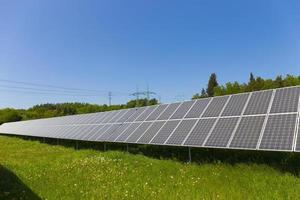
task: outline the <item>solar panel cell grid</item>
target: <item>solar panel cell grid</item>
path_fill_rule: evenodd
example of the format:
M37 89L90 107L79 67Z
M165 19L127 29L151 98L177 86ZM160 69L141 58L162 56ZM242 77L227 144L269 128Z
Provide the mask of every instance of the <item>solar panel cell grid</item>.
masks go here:
M142 108L135 109L137 110L126 120L124 121L129 122L133 122L134 121L145 111L146 107L142 107Z
M77 128L79 127L75 126L57 126L55 130L56 132L55 137L62 138L68 139L67 138L69 137L67 136L73 133L72 131L76 129Z
M167 121L157 134L153 139L151 142L153 144L164 144L164 143L174 130L177 126L179 124L180 120L175 120L177 121Z
M144 112L134 121L142 121L146 120L146 118L158 107L156 106L150 106L152 107L148 107L145 111L146 112Z
M168 105L169 104L162 104L164 105L160 105L156 108L158 109L156 109L147 117L146 121L151 121L157 119L158 116L165 110Z
M146 144L150 142L151 140L162 127L165 123L165 121L160 121L156 122L153 122L153 123L148 130L146 130L144 134L142 136L138 141L138 143L141 143Z
M265 116L252 116L248 117L244 117L242 118L233 138L231 142L230 147L235 148L256 149L257 145L262 128L265 118Z
M174 112L175 112L178 107L179 107L180 103L172 103L174 104L169 104L169 105L164 111L158 118L158 120L165 120L169 119Z
M237 116L241 115L241 114L249 96L249 94L241 94L239 95L233 95L230 99L224 110L222 114L222 116Z
M103 123L107 123L115 117L115 115L117 115L119 111L108 111L111 113L101 122Z
M121 126L120 124L111 124L113 125L99 137L96 139L99 141L107 141L107 140L117 128Z
M203 146L220 147L226 147L229 140L237 123L238 119L238 117L233 117L235 118L220 118L216 125L212 131L205 145Z
M93 126L94 128L93 129L82 137L82 140L88 140L88 138L89 138L93 135L99 130L104 127L102 126L104 125L95 125Z
M167 141L166 144L174 144L181 145L182 143L189 133L194 126L197 120L183 120L176 129Z
M123 131L124 131L132 124L128 123L124 123L126 124L123 124L119 127L111 134L107 140L108 141L113 142L119 135L123 133Z
M98 128L100 129L95 130L95 132L86 140L93 141L97 141L96 139L104 133L107 129L111 127L111 124L106 124L108 125L105 125L101 127Z
M119 118L125 114L128 110L119 110L121 111L117 113L109 122L110 123L115 123Z
M71 136L68 136L72 139L77 139L83 134L86 132L86 128L87 130L89 126L83 125L77 127L79 128L75 131L74 132Z
M285 114L283 115L270 115L267 122L263 135L259 148L259 149L264 150L292 150L294 135L296 118L296 114Z
M130 109L129 111L125 113L122 117L117 120L117 122L124 122L132 115L136 112L136 109Z
M216 97L212 99L212 101L204 113L202 117L218 117L220 114L227 101L229 97L230 96L225 96L223 97Z
M102 120L106 117L107 113L108 112L104 112L102 113L95 113L91 119L90 123L93 124L98 124L102 123Z
M265 114L267 113L270 102L272 95L273 90L269 90L269 91L256 92L252 93L251 97L244 113L244 115L250 115L261 114Z
M192 106L195 102L196 101L186 101L188 102L183 102L171 117L170 119L182 119L187 113Z
M297 112L298 105L300 92L300 87L295 87L291 88L287 88L281 89L276 90L275 96L273 102L270 113L278 113L293 112Z
M196 100L196 103L194 104L192 108L185 117L186 118L199 118L201 115L203 111L204 111L208 104L211 99L212 98L208 98L204 99Z
M139 122L137 123L132 123L119 137L114 141L119 142L123 142L128 138L130 134L136 130L141 123Z
M143 122L128 138L126 141L126 142L131 143L135 143L142 135L150 126L153 123L151 122Z

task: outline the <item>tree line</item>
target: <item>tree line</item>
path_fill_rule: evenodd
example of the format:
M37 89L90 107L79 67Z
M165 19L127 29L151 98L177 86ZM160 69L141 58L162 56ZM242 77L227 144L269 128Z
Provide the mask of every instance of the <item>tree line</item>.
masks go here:
M125 104L113 105L109 106L105 104L101 105L85 103L63 103L51 104L51 103L36 105L28 109L18 109L6 108L0 110L0 124L17 121L35 119L55 117L62 116L80 114L100 112L116 110L128 108L140 107L150 105L155 105L159 102L155 99L150 99L149 101L146 99L140 99L138 100L131 100Z
M202 88L201 92L194 95L193 95L192 99L204 98L209 97L225 95L256 91L262 90L279 88L284 87L295 86L300 85L300 76L287 75L283 77L282 75L278 76L274 79L264 79L260 77L256 77L251 73L250 73L248 82L246 83L238 83L237 81L233 82L228 82L223 85L219 85L218 81L217 80L217 75L214 73L212 73L209 78L208 82L207 87L206 89Z

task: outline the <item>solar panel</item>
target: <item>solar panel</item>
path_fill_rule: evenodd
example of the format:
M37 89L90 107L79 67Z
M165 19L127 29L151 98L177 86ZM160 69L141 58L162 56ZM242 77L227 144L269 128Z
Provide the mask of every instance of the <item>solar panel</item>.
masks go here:
M121 126L121 124L112 124L112 126L107 129L101 136L96 139L99 141L107 141L109 137L113 134L113 132Z
M299 99L300 92L300 88L298 87L295 87L291 88L285 88L276 90L275 96L273 102L270 113L278 113L293 112L297 112Z
M86 134L92 129L92 126L86 125L80 125L82 126L78 126L78 131L77 131L73 134L70 136L69 137L69 138L74 139L79 139L81 138Z
M120 112L115 115L116 116L112 118L109 122L110 123L116 123L118 119L119 119L127 112L129 111L127 110L120 110Z
M147 108L148 107L144 107L136 109L136 112L131 115L126 121L127 122L132 122L136 120Z
M93 141L97 141L97 138L103 134L107 129L111 127L111 124L107 124L101 127L98 127L100 128L94 131L96 132L92 132L94 133L86 140Z
M146 120L146 118L158 107L156 106L150 106L152 107L148 107L148 109L137 118L136 121L142 121Z
M98 132L96 131L100 129L104 126L102 125L94 125L93 127L95 128L92 129L82 137L82 140L88 140L88 138L90 138L93 134L94 136L95 132Z
M209 98L204 99L196 100L196 101L192 108L185 117L186 118L199 118L208 104L211 99Z
M230 147L235 148L251 149L255 149L257 145L262 128L265 118L265 116L251 116L247 117L242 117L242 118L231 142Z
M167 121L157 134L152 140L150 143L155 144L164 144L164 143L174 130L177 126L179 124L180 120L175 120L177 121Z
M292 150L293 146L294 132L295 130L296 114L286 114L282 115L270 115L267 122L263 135L259 148L259 149L264 150Z
M119 142L125 142L127 138L128 138L130 134L136 130L141 123L139 122L137 123L131 123L131 124L118 138L114 141Z
M179 125L175 130L168 140L167 139L166 144L174 144L181 145L184 140L194 126L197 120L182 120Z
M153 123L151 122L144 122L133 132L132 133L127 139L126 142L131 143L135 143L142 135L150 126Z
M222 109L225 105L229 97L230 96L225 96L223 97L216 97L212 99L212 101L206 110L203 115L203 117L218 117L222 110Z
M100 114L100 112L98 116L98 112L96 115L95 113L95 121L91 121L95 124L99 124L102 123L105 118L107 118L108 115L110 115L110 112L103 112L103 114Z
M124 113L126 114L124 115L120 118L116 121L118 122L124 122L132 115L136 112L136 109L129 109L128 112Z
M164 121L156 121L158 122L153 122L153 123L148 130L145 131L145 132L138 141L138 143L146 144L150 142L153 137L154 137L157 132L158 134L158 132L166 122Z
M157 119L160 114L162 114L162 113L168 106L168 104L162 104L164 105L160 105L156 108L158 109L156 109L147 117L146 121L151 121Z
M300 86L294 87L232 95L202 99L177 103L122 110L97 113L50 118L11 123L7 123L0 126L0 132L7 134L64 139L82 140L104 142L104 141L143 144L172 145L178 146L247 149L286 151L300 151L299 120L298 118L300 106Z
M252 94L246 109L244 115L249 115L262 114L266 114L268 110L268 106L269 106L272 95L273 90L268 90L270 91L264 91L256 92L252 93Z
M106 123L110 121L118 112L116 111L108 111L111 113L105 117L102 122L102 123Z
M125 123L120 126L108 137L107 141L114 142L112 141L116 141L114 140L127 129L131 124L129 123Z
M59 126L57 131L58 133L62 133L63 134L59 137L65 138L66 139L71 137L72 135L77 133L77 132L80 128L80 126Z
M237 116L241 115L241 114L249 96L249 94L241 94L237 95L233 95L230 99L222 114L222 116Z
M48 128L44 130L46 130L45 133L44 137L51 138L60 138L59 136L60 132L57 132L58 126L51 126Z
M164 111L158 118L158 120L165 120L169 119L174 112L175 112L178 107L179 107L180 103L172 103L174 104L169 104L169 105Z
M237 123L238 119L238 117L234 117L232 118L220 118L216 125L211 133L211 134L205 144L205 146L212 147L226 147L229 140Z
M197 123L195 127L191 132L184 143L184 145L191 146L203 146L203 144L205 140L213 126L216 120L217 119L214 118L210 119L200 119Z
M170 119L182 119L186 114L195 102L193 101L186 101L188 102L183 102L178 108L175 112L171 117Z

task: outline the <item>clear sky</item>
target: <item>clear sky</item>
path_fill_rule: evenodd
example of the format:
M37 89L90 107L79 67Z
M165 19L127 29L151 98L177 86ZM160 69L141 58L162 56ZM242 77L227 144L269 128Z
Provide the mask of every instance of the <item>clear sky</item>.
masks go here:
M69 88L80 88L104 91L98 96L86 96L84 92L62 95L61 93L51 94L53 88L40 93L36 92L29 93L27 87L37 87L22 84L0 81L0 107L9 107L26 108L37 103L75 101L97 103L108 103L106 91L113 91L112 103L124 103L130 98L127 94L134 92L137 86L143 91L148 84L151 90L158 93L165 103L181 99L188 99L206 85L210 73L215 72L220 83L231 81L247 82L250 71L265 78L273 78L279 74L287 74L300 75L300 0L231 0L227 1L219 0L172 1L116 0L23 0L0 0L0 80L9 80L61 86Z

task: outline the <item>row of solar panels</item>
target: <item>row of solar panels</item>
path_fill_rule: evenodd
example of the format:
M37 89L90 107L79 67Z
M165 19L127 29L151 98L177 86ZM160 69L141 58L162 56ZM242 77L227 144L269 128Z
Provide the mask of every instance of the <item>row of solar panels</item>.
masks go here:
M300 87L287 88L219 97L209 98L192 101L131 109L91 114L71 116L5 124L0 127L0 132L5 133L43 137L95 141L100 141L134 143L202 147L227 148L293 151L300 150L300 136L297 140L297 133L299 129L299 103Z
M185 118L186 119L203 117L219 117L221 112L221 116L229 116L252 115L267 114L270 103L272 98L273 90L272 90L240 94L236 95L202 99L194 101L189 101L181 103L165 104L157 106L144 107L136 109L129 109L116 111L104 112L91 114L77 115L45 119L20 122L25 125L55 125L78 124L98 124L113 123L134 122L158 120L179 119ZM298 106L298 99L300 91L300 87L293 87L289 88L281 89L276 90L270 113L276 113L297 112ZM245 111L243 112L246 102L247 104ZM204 109L206 109L204 113L202 113Z

